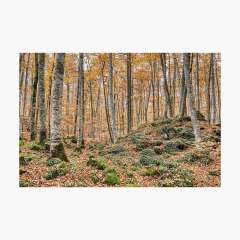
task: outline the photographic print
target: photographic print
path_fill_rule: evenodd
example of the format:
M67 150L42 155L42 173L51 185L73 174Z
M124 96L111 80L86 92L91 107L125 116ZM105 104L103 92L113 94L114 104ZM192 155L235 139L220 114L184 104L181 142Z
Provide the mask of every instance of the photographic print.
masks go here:
M221 183L221 53L77 53L26 53L19 53L19 187L184 187L219 187Z

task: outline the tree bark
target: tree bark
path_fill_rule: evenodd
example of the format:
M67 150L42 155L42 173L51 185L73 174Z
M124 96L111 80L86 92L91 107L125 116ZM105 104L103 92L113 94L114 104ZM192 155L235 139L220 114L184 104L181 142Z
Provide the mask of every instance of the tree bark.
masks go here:
M35 140L36 136L35 122L36 106L36 97L37 93L38 79L38 55L39 54L35 53L35 75L32 88L31 108L30 121L30 127L31 137L30 135L31 141Z
M128 134L131 131L132 127L132 78L131 61L131 53L127 53L127 128Z
M51 157L55 157L59 158L64 161L68 161L67 157L65 153L63 144L61 138L61 123L62 107L61 109L62 104L63 84L64 72L64 68L65 54L63 53L57 53L56 56L56 66L54 76L52 92L51 116L51 138L50 149Z
M79 132L77 144L79 148L83 148L84 146L84 109L85 111L84 106L84 57L83 53L80 53L79 56L79 77L78 75L79 81L79 102L78 107L79 125Z
M39 104L40 122L40 127L39 138L39 142L42 143L46 140L47 131L46 130L46 115L45 96L45 82L44 77L45 59L45 55L44 53L40 53L38 56L38 65L39 69L38 72L39 90Z
M161 54L160 55L161 64L162 68L163 77L164 83L163 81L165 100L165 109L168 109L169 111L170 118L171 117L173 116L172 107L169 91L167 82L166 63L166 57L164 53L163 53Z
M192 88L192 84L190 76L190 69L189 65L190 59L190 55L187 53L183 53L184 74L186 82L187 91L189 104L189 108L190 108L192 124L194 132L195 138L195 142L198 143L201 141L200 130L199 123L197 117L195 106L193 93Z
M112 137L113 143L115 143L117 138L116 131L116 120L115 109L113 95L114 97L113 88L113 68L112 57L112 53L109 53L109 91L110 101L110 105L112 120Z

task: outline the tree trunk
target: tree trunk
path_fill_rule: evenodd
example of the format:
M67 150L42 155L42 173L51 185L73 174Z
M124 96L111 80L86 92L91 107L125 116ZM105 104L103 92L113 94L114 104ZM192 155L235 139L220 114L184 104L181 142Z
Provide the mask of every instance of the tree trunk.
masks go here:
M200 93L199 78L199 55L197 52L196 57L196 107L199 112L200 112Z
M115 143L117 138L116 131L116 120L115 109L113 95L114 97L113 88L113 68L112 57L112 53L109 53L109 93L110 101L110 105L112 120L112 137L113 143Z
M84 57L83 53L80 53L79 56L79 84L79 102L78 107L79 125L79 132L77 144L79 148L85 147L84 146L84 61Z
M132 81L131 58L131 53L128 53L127 56L127 128L128 134L131 131L132 127Z
M56 157L62 159L60 160L68 161L67 157L65 153L63 144L61 140L61 123L62 107L61 109L62 104L63 84L64 70L64 66L65 54L63 53L57 53L56 56L56 66L55 70L54 77L52 92L51 116L51 140L50 149L51 157Z
M190 69L189 64L190 60L190 56L188 53L184 53L183 55L184 73L185 78L186 82L187 92L188 96L189 106L191 114L191 118L194 132L195 138L195 142L198 143L201 141L200 130L199 123L197 117L194 100L192 88L192 84L190 76Z
M35 122L36 106L36 97L37 93L38 79L38 55L39 54L35 53L35 75L32 88L31 108L30 121L30 123L31 141L35 140L36 136Z
M214 53L211 53L211 61L210 65L212 66L211 69L211 84L210 88L211 90L211 123L214 124L216 123L216 104L215 87L215 83L214 66L214 57L215 57Z
M163 83L164 88L165 102L165 109L168 109L169 111L170 117L174 116L173 115L172 111L172 107L169 91L167 82L166 67L166 57L164 53L159 55L161 56L160 57L162 69L164 84Z
M39 69L38 72L39 90L39 104L40 122L40 126L39 139L40 143L43 143L46 138L46 116L45 97L45 84L44 75L45 59L45 55L44 53L40 53L38 56L38 65Z

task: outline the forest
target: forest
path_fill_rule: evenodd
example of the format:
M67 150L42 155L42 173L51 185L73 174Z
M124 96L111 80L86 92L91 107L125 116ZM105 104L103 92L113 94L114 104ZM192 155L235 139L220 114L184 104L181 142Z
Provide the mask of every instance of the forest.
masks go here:
M221 187L221 53L19 53L19 187L111 187Z

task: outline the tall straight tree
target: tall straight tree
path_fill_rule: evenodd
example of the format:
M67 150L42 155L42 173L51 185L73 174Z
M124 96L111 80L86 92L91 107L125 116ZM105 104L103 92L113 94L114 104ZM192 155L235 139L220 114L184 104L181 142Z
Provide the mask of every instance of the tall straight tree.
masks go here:
M214 124L216 123L216 103L215 86L215 80L214 67L215 63L214 65L214 60L215 56L214 53L211 53L210 66L211 64L211 75L210 90L211 88L210 97L211 113L211 123Z
M128 134L131 130L132 128L132 73L131 53L127 53L127 128Z
M113 68L112 57L112 53L109 53L109 91L110 103L110 107L112 118L112 137L113 143L115 143L117 138L116 133L116 118L114 102L113 84Z
M190 55L189 53L185 53L184 52L183 57L184 73L187 90L189 105L190 110L191 114L191 118L194 132L195 140L196 143L199 143L201 140L200 132L200 128L195 107L194 98L192 88L192 82L190 76Z
M39 54L35 53L35 75L32 88L31 106L30 123L30 127L31 137L30 135L31 141L35 140L36 134L35 124L36 110L36 97L37 93L38 79L38 55Z
M77 144L79 148L84 147L84 57L83 53L80 53L79 56L79 64L78 68L79 74L78 76L79 80L79 90L78 88L79 94L79 101L78 108L79 126L79 132Z
M56 64L53 82L52 90L52 94L51 115L51 136L50 151L51 157L56 157L62 159L60 160L68 161L67 157L65 153L63 144L61 138L61 126L62 104L63 84L64 72L64 68L65 54L63 53L57 53L56 56Z
M171 117L173 116L172 105L169 91L167 81L166 64L166 57L165 53L161 53L163 54L160 54L161 66L162 66L163 80L164 80L163 83L164 88L165 102L165 113L167 108L169 111L170 118Z
M39 69L38 72L39 90L39 104L40 122L40 126L39 139L40 143L43 143L46 138L47 134L46 123L46 115L45 96L45 81L44 77L45 59L45 55L44 53L40 53L38 56L38 65Z

